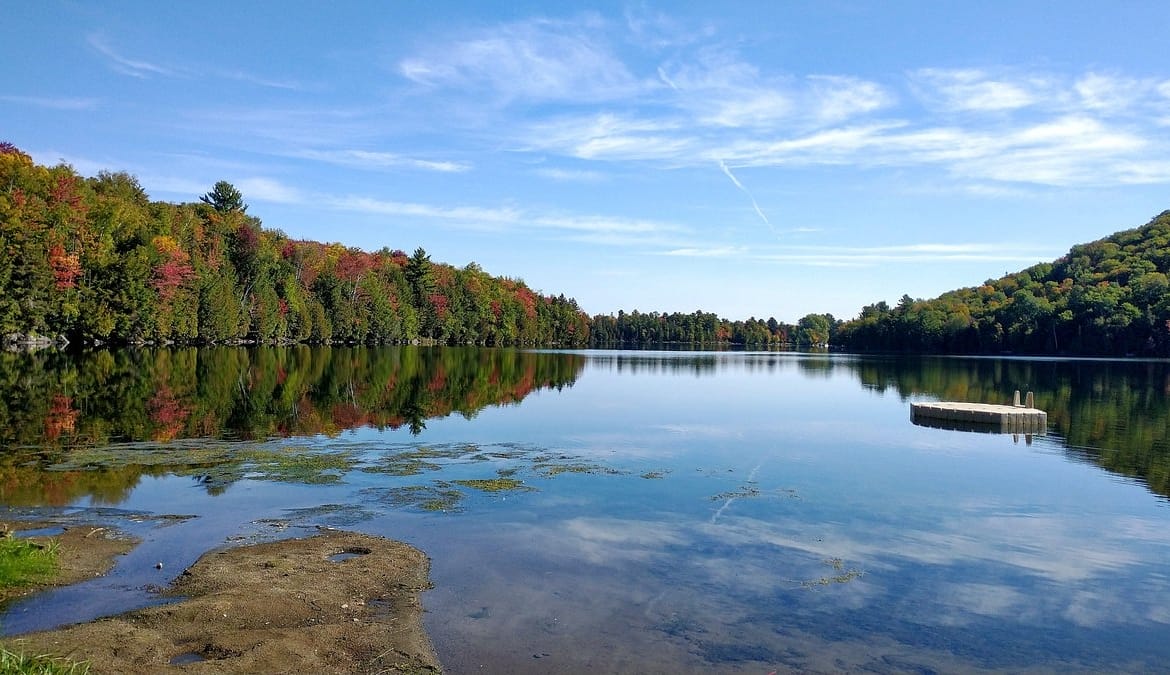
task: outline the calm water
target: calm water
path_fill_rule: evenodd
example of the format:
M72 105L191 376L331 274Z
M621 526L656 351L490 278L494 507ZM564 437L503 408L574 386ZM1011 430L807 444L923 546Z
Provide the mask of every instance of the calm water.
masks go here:
M294 348L0 356L0 498L12 518L50 517L114 522L145 539L109 576L10 606L0 621L8 634L113 612L155 601L151 591L208 549L229 543L309 534L318 525L356 529L409 541L431 555L434 590L424 596L429 632L450 672L576 672L967 671L1148 671L1165 669L1170 655L1170 363L961 359L908 360L775 353L529 352L469 349L320 349ZM1049 434L1030 438L923 428L909 423L909 401L934 399L1005 402L1014 389L1031 390L1049 415Z

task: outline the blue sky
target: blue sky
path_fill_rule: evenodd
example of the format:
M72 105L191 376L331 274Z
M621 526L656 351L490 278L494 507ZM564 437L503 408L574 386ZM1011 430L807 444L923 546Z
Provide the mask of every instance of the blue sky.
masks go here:
M1163 48L1170 29L1170 2L791 2L554 4L530 2L6 2L0 67L0 135L44 163L68 162L86 176L103 169L131 171L155 200L194 201L220 179L235 183L264 225L296 237L338 242L367 249L424 247L434 259L461 266L474 261L493 274L522 278L539 291L576 297L587 312L710 310L732 319L773 316L791 322L812 311L853 318L865 303L932 296L1060 256L1072 245L1136 226L1170 207L1170 63Z

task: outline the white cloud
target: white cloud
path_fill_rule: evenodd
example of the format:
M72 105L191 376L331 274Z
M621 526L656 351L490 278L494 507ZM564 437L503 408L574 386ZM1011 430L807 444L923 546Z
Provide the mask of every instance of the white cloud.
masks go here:
M555 168L540 168L535 171L536 174L549 179L562 182L579 182L594 183L606 180L606 175L598 171L586 170L575 170Z
M708 23L695 27L689 27L673 17L664 13L652 11L644 7L627 7L624 13L627 28L636 44L657 50L672 47L680 47L696 43L714 34L714 27Z
M889 106L895 101L893 95L877 83L853 77L820 75L808 77L815 108L815 115L823 122L836 122L845 120L861 114L867 114Z
M419 217L493 224L516 223L521 220L521 212L508 208L450 207L356 196L343 196L341 197L324 197L324 203L333 208L345 210L384 215Z
M726 245L690 246L671 248L657 253L664 256L701 258L712 257L812 266L855 267L900 263L913 264L945 262L1004 262L1031 263L1055 257L1060 253L1017 243L1011 245L992 243L970 243L956 244L924 243L888 246L856 247L792 245L753 247Z
M183 196L181 201L194 201L198 196L206 193L211 186L206 183L191 179L165 175L139 175L142 186L152 195L156 192L166 193ZM248 196L244 195L246 201Z
M663 556L665 547L683 544L688 540L676 529L660 522L594 518L574 518L563 523L562 528L565 535L562 545L574 547L582 558L594 564L612 564L617 561L638 560L642 561Z
M686 150L692 146L692 140L682 130L680 121L661 119L644 119L607 113L594 115L562 117L535 123L523 131L522 145L524 150L546 150L581 159L638 161L650 159L666 160L684 155Z
M244 71L233 70L221 72L220 76L226 79L230 79L258 85L263 87L293 91L301 91L306 88L303 84L295 80L288 80L267 78L255 75Z
M982 112L1014 110L1030 106L1038 102L1047 87L1043 81L1032 79L1020 79L1013 81L994 79L983 71L976 69L945 69L925 68L911 73L911 80L919 86L919 91L927 101L934 103L949 111L973 111Z
M289 154L293 156L361 169L378 169L396 167L404 167L446 173L458 173L470 170L472 165L462 162L421 159L402 155L396 153L350 149L348 150L302 150Z
M484 228L496 231L504 230L540 233L561 240L609 246L663 245L667 239L687 232L686 228L671 223L589 214L573 214L507 207L452 206L390 200L361 196L312 195L311 198L290 192L287 197L323 205L334 209L379 215L431 219L441 221L460 228ZM262 194L272 197L282 196L273 186L257 185Z
M300 190L282 183L274 179L259 177L239 179L234 184L248 200L255 200L286 204L300 204L306 201L304 196Z
M399 63L403 75L423 86L500 101L529 103L522 117L494 118L487 122L503 129L514 149L591 161L654 163L668 169L722 162L733 168L753 166L841 166L873 169L893 167L930 168L970 194L1008 194L1002 185L1071 187L1162 182L1168 146L1162 126L1170 125L1164 100L1170 96L1170 82L1088 72L1080 77L1019 69L921 68L886 83L842 73L803 74L763 69L701 30L684 30L667 17L644 11L626 13L626 28L634 46L655 53L637 40L653 34L676 35L667 59L647 64L629 59L601 37L601 20L589 16L577 21L536 20L507 24L462 40L441 42ZM595 179L597 174L574 174L545 169L540 175L556 180ZM902 104L897 90L903 87L927 105L923 108ZM1123 112L1129 116L1123 124L1110 116ZM649 77L636 73L635 62Z
M645 233L679 232L684 229L677 225L652 221L589 215L580 215L564 216L531 214L525 217L549 227L570 230L580 230L592 232Z
M1074 88L1084 106L1090 110L1111 113L1121 112L1139 103L1150 93L1156 90L1156 83L1122 76L1113 76L1096 73L1088 73L1075 83Z
M795 105L790 95L785 91L784 78L765 79L754 65L744 62L732 53L704 49L695 60L665 64L658 69L658 77L675 91L674 105L691 114L699 125L729 128L770 126L792 114Z
M32 149L26 151L39 165L53 166L62 163L70 166L81 175L93 176L115 164L112 163L60 152L52 149L44 150Z
M537 101L602 101L626 97L642 90L646 85L633 76L593 29L591 20L572 22L533 20L503 25L470 38L442 44L426 50L423 54L403 59L399 64L399 72L408 79L420 85L478 91L485 89L507 101L518 99Z
M97 107L100 103L99 99L79 97L51 97L8 95L0 95L0 100L25 105L58 110L91 110Z
M715 126L736 128L766 126L776 122L791 114L794 108L793 102L785 95L775 90L757 89L750 91L738 92L736 96L731 96L724 98L713 97L708 99L713 109L699 117L702 123Z
M747 253L747 248L739 246L717 246L708 248L694 247L685 247L664 251L659 255L682 257L701 257L722 258L742 255Z
M152 75L173 76L177 74L173 69L146 61L128 58L115 51L108 43L104 36L95 33L88 36L87 43L111 62L111 67L117 72L130 76L142 79Z

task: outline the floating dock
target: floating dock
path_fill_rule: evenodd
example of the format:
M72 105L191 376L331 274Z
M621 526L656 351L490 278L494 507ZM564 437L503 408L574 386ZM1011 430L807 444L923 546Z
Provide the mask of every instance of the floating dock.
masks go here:
M1006 433L1045 434L1047 426L1047 412L1027 406L956 402L924 402L911 404L911 421L916 425L953 429ZM1029 392L1029 403L1032 398Z

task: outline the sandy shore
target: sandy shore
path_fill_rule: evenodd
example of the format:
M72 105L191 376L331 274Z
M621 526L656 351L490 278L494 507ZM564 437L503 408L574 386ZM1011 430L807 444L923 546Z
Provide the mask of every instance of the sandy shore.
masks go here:
M8 647L63 655L90 662L93 673L155 672L165 670L198 672L335 673L372 672L440 673L439 663L421 624L420 592L429 588L427 556L408 545L378 537L342 531L326 531L317 536L210 551L177 577L165 593L177 602L64 628L5 639ZM63 575L57 580L67 584L107 570L115 556L133 546L132 542L79 526L59 536Z

